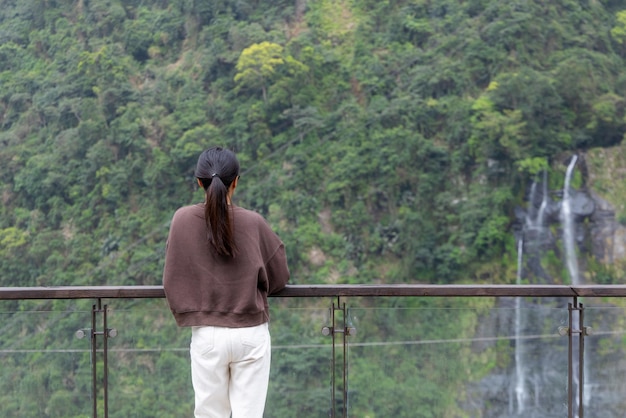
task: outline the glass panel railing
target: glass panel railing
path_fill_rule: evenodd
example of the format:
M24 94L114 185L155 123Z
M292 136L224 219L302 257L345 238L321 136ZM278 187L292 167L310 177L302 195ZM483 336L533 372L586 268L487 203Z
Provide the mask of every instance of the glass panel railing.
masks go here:
M322 334L322 328L330 325L330 299L272 299L270 303L272 346L272 367L270 375L270 383L265 414L265 418L318 417L329 417L331 408L331 338Z
M569 319L567 305L571 299L532 298L503 298L498 300L499 305L489 313L490 317L505 322L493 329L494 337L509 341L509 347L498 349L496 353L500 359L508 359L504 367L493 369L503 371L502 376L510 376L508 382L503 383L507 389L506 416L524 416L563 417L568 415L569 400L568 387L568 344L567 329L569 325ZM485 404L485 416L494 417L504 408ZM575 403L575 391L571 402Z
M78 304L74 301L58 301L0 301L0 404L1 416L7 418L37 417L64 418L84 418L92 416L91 401L91 378L90 353L87 345L75 337L75 332L89 322L90 313L85 310L85 304Z
M588 328L590 334L585 337L584 371L585 389L585 416L600 416L594 411L602 411L601 416L606 417L623 417L626 409L626 387L624 383L624 375L626 371L626 310L626 299L620 298L605 299L595 298L585 298L580 300L584 307L584 326Z
M108 362L109 368L109 417L166 417L193 416L193 389L191 383L188 347L191 335L189 328L178 328L164 300L125 302L117 299L108 308L108 327L117 330L117 336L108 340L109 348ZM330 342L321 332L322 327L328 323L328 303L320 300L288 299L272 299L271 304L272 365L265 418L272 418L300 416L307 417L328 416L330 407Z
M350 299L350 318L357 331L355 337L350 337L349 352L348 417L379 416L412 417L467 416L496 417L532 416L553 417L567 416L568 340L558 335L558 326L567 325L567 311L558 302L519 300L512 298L465 298L421 298L387 299L377 298L357 303Z
M193 391L190 378L188 349L190 336L190 329L177 327L163 299L120 300L102 300L100 304L93 300L19 301L2 301L0 307L0 361L0 401L3 418L34 416L84 418L93 416L92 357L96 368L96 414L100 417L107 415L112 418L193 416ZM330 301L318 299L273 299L271 303L272 318L271 329L273 342L271 379L265 416L269 418L300 416L329 416L331 408L330 396L331 340L322 334L322 327L330 325L329 312ZM116 336L107 339L107 380L105 396L104 337L103 311L106 307L107 328ZM96 337L92 341L92 307L96 307L95 325ZM93 342L96 348L95 358L91 350ZM83 338L77 338L77 331L81 331Z
M508 417L527 416L562 417L568 414L568 339L567 335L569 298L349 297L336 298L307 298L277 298L271 299L272 369L265 417L272 418L299 416L402 417L455 416ZM0 301L0 403L3 417L37 416L83 418L92 416L92 364L96 364L96 400L98 416L104 416L104 335L96 336L96 355L92 357L90 333L93 300L66 300L32 301ZM118 299L101 301L107 308L107 325L117 336L108 339L108 417L164 417L193 415L193 396L189 368L189 330L177 327L163 299ZM585 417L601 409L604 417L622 416L626 397L622 382L626 344L626 299L586 298L584 304L584 325L592 330L585 338L584 389ZM573 409L578 410L578 335L573 335ZM343 386L343 336L341 326L355 329L347 338L347 385ZM103 332L102 311L96 314L96 331ZM332 335L321 333L324 327L335 327L335 347ZM80 329L86 336L80 340L76 335Z
M161 418L193 416L193 392L189 369L189 351L190 329L177 327L164 299L157 300L118 300L110 301L107 319L107 328L115 329L116 337L108 339L108 364L109 368L108 385L109 417L114 418L139 417L150 417Z

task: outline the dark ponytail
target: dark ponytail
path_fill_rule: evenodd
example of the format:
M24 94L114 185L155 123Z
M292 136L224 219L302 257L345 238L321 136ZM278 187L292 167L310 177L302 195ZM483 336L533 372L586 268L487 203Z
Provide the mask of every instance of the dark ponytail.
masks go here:
M205 220L208 231L208 239L220 255L234 257L236 250L236 245L234 240L233 221L227 198L229 188L239 174L239 163L235 155L232 151L219 147L211 147L200 154L194 175L199 179L206 193L205 212Z

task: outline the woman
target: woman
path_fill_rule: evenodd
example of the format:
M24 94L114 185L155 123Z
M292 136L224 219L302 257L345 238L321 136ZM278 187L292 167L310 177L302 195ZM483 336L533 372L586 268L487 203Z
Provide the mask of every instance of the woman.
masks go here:
M231 200L239 179L239 163L233 151L214 146L202 152L198 160L195 174L198 183L205 191L205 203L179 208L172 218L167 244L163 281L167 301L178 325L192 328L190 349L192 381L195 394L195 417L219 417L250 418L263 416L269 378L271 345L268 327L269 311L267 296L284 288L290 277L283 243L259 214L233 205Z

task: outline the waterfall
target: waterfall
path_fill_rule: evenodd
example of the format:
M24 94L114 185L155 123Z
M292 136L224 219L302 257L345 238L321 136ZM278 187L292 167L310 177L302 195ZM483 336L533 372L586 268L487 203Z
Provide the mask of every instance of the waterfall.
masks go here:
M563 239L566 257L566 262L572 285L580 285L580 279L576 252L575 229L574 217L571 211L571 202L570 183L574 168L578 157L574 155L569 164L566 173L563 192L563 196L561 212L561 220L563 227ZM589 367L588 360L583 352L585 358L584 365L584 381L580 382L577 377L578 375L577 364L574 368L574 382L575 386L584 385L584 397L583 401L585 405L588 405L591 398L591 386L588 382L590 377L588 373ZM572 329L580 329L580 321L579 312L574 312ZM577 397L577 407L580 408Z
M577 161L577 157L575 154L571 160L567 169L566 173L561 211L561 219L563 227L563 239L566 257L566 262L572 285L578 285L579 283L578 265L577 261L575 245L575 228L573 216L571 212L571 207L570 184L574 167Z
M541 196L541 203L538 210L535 209L536 196L538 192L537 187L537 182L534 180L531 186L528 200L529 202L528 208L525 221L525 228L534 229L541 229L544 225L545 219L545 215L548 205L547 173L544 169L543 174Z
M542 227L544 222L545 212L547 207L548 201L548 193L547 176L547 172L545 169L543 172L542 195L542 201L538 213L536 223L537 227Z
M525 388L525 379L524 348L521 343L522 317L522 303L521 297L517 297L515 303L515 373L516 379L515 388L515 392L517 403L517 414L520 415L524 412L524 408L527 395ZM520 285L522 280L523 243L523 237L519 239L518 246L517 275L516 285Z
M543 178L537 177L533 183L528 185L528 205L526 209L517 211L520 228L515 230L517 251L517 269L516 284L520 285L526 280L531 280L535 276L539 279L551 280L549 273L544 271L541 265L543 253L558 244L550 228L554 222L560 222L562 236L559 243L563 250L562 266L567 268L570 279L562 276L563 284L580 285L582 280L578 265L575 214L581 215L580 207L574 205L582 196L576 195L571 183L579 156L574 155L568 163L563 186L563 195L559 208L550 199L548 187L548 171L543 171ZM549 318L535 312L535 302L518 297L514 299L514 317L508 316L508 323L513 328L515 344L511 354L514 362L507 371L508 383L508 415L506 410L507 404L503 405L504 414L497 416L534 416L551 408L554 397L563 396L562 391L554 381L554 372L550 369L563 358L554 358L549 355L543 360L543 346L553 344L543 341L526 340L524 336L530 326L537 322L542 326ZM573 364L574 394L578 394L578 388L584 384L584 394L583 405L588 407L593 399L589 375L590 364L584 352L585 359L584 368L584 381L578 381L578 364ZM573 312L572 329L579 330L581 322L577 312ZM576 410L574 416L579 416L580 406L577 395L574 401ZM576 343L572 353L575 360L578 356L578 346ZM537 363L537 358L541 358L541 364Z
M529 202L530 202L527 215L526 216L526 225L524 226L531 228L535 226L535 222L533 222L534 203L537 185L535 181L533 181L530 192L529 197Z

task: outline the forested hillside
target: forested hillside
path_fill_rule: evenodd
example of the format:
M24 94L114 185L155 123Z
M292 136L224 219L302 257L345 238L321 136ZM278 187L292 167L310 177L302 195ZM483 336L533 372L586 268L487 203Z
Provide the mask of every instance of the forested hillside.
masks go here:
M516 283L515 208L526 206L531 182L547 177L553 190L561 189L568 159L576 153L584 163L574 179L574 188L591 186L611 204L622 227L626 222L623 176L626 160L622 141L626 128L626 3L616 0L465 0L241 0L3 0L0 19L0 286L119 285L160 285L168 223L176 207L203 200L192 173L200 150L216 144L236 150L243 169L235 203L262 213L285 242L294 283ZM626 262L613 259L587 263L603 271L603 284L622 279ZM434 387L443 399L429 416L445 416L458 387ZM550 257L554 282L562 280L562 258ZM472 315L458 321L476 325Z
M244 167L238 203L266 215L287 244L295 282L447 282L477 280L476 271L501 262L511 238L512 207L522 203L529 179L559 159L578 151L620 144L624 131L624 53L626 49L626 17L618 1L420 1L166 1L5 1L0 22L0 97L2 204L0 219L0 279L2 285L159 284L164 241L169 218L177 206L202 199L195 189L192 172L198 151L214 143L236 149ZM490 266L488 281L510 280Z

